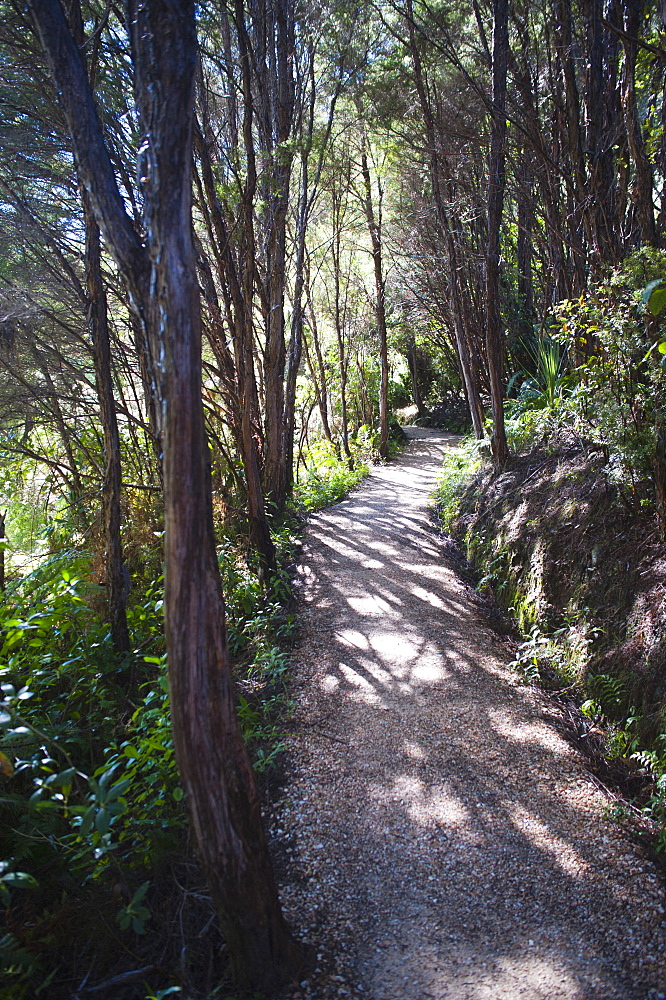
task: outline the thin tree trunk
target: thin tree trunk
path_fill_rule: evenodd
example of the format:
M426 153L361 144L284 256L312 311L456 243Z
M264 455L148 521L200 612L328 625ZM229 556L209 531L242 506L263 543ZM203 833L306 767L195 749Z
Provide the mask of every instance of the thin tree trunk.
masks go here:
M455 342L465 386L465 391L476 439L484 438L483 409L479 392L479 382L477 373L472 371L470 352L467 343L462 310L462 295L460 289L455 247L440 183L440 163L434 118L415 32L412 0L407 0L406 8L410 49L417 91L425 124L426 138L433 195L438 221L443 234L448 261L452 298L452 307Z
M97 391L103 430L105 455L103 501L106 581L111 633L114 648L118 654L126 654L130 647L126 610L128 586L121 537L121 496L122 480L120 438L114 399L106 296L101 269L100 233L87 192L82 188L81 192L86 234L86 276L88 296L88 317L93 346Z
M389 378L385 294L385 282L382 259L382 200L383 194L380 181L377 216L374 211L371 180L364 138L364 143L361 155L361 167L364 184L364 206L371 243L375 283L375 315L379 342L380 372L379 407L380 433L379 453L382 458L389 458L388 389Z
M417 409L417 415L421 417L425 416L426 412L421 393L418 380L418 367L416 343L413 335L409 338L407 350L408 365L409 367L412 386L412 392L414 403Z
M262 577L268 579L275 571L275 550L270 534L262 490L258 443L254 431L253 419L257 409L257 394L254 373L252 311L253 277L252 201L254 180L254 169L248 170L248 188L243 194L241 210L241 226L240 275L231 250L229 234L218 202L209 148L201 131L197 129L195 138L201 166L202 190L205 195L209 224L209 234L221 283L225 294L225 303L230 327L232 331L239 402L236 424L237 440L246 478L248 512L248 527L250 542L260 561ZM245 107L244 132L252 129L251 104Z
M656 239L653 196L653 171L646 150L638 112L635 85L635 76L637 53L637 38L639 33L643 11L643 0L624 0L624 18L625 32L623 39L625 57L622 99L628 143L634 165L635 177L631 196L634 204L642 243L654 246Z
M317 363L317 371L309 353L307 337L304 335L303 341L306 358L312 381L314 386L324 434L328 441L333 441L329 420L328 409L328 384L318 333L316 314L311 302L310 295L308 290L308 303L310 314L310 327L312 334L312 341Z
M588 59L586 87L586 149L589 165L587 200L595 248L594 267L601 263L617 263L619 256L617 234L614 227L616 174L613 149L621 123L621 111L617 96L618 41L612 31L605 36L603 22L604 0L586 0L588 29ZM613 19L615 4L611 2L608 16Z
M334 217L333 222L335 230L331 247L332 253L334 273L334 321L338 351L340 379L341 437L343 451L350 469L353 469L353 458L349 447L347 403L346 392L348 369L348 360L345 341L345 334L341 304L341 232L340 203L336 199L336 193L334 189L333 194Z
M486 345L493 414L493 433L491 444L495 468L499 472L507 462L508 452L504 422L503 346L499 298L500 235L505 181L505 157L506 123L505 112L508 45L508 0L493 0L493 59L492 76L493 110L491 121L491 138L488 192L488 241L486 255Z
M285 397L283 415L282 445L285 461L285 495L290 494L293 488L296 384L303 351L303 300L305 261L305 249L309 202L308 160L310 151L309 141L303 150L301 160L301 193L298 216L297 241L291 333L287 359L285 386ZM312 124L310 130L310 141L312 132Z
M517 223L518 224L516 258L518 273L518 292L520 300L520 334L525 340L532 334L534 318L534 293L532 275L532 253L534 220L533 213L532 179L527 154L523 154L517 177Z
M279 512L283 509L292 473L288 470L288 461L293 459L293 438L290 448L285 448L285 396L285 366L287 359L285 336L286 228L290 183L294 151L289 141L294 115L293 53L294 49L292 0L259 0L253 17L256 37L261 38L261 53L254 47L253 64L259 76L257 94L251 97L258 105L257 118L261 151L270 164L263 193L267 206L268 246L266 292L266 337L264 371L265 391L265 461L263 473L264 491ZM300 344L296 330L290 362L295 388L295 362L300 363ZM245 132L246 145L254 141L252 135ZM237 3L237 20L241 10Z
M5 569L6 561L5 557L6 543L6 511L0 515L0 591L4 593L6 584L5 581Z
M36 347L32 347L35 360L43 375L50 394L50 401L56 426L64 448L71 476L70 484L74 509L80 517L80 506L84 493L84 488L79 472L78 465L71 434L63 415L57 389L53 381L49 367L48 360L40 354Z

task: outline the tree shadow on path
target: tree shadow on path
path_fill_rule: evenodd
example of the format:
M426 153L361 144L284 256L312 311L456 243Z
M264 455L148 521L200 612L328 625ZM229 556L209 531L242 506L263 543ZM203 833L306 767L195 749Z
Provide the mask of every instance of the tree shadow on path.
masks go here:
M544 715L542 694L518 686L506 664L506 650L480 619L459 578L444 564L442 541L430 523L427 508L443 452L455 446L453 438L419 431L424 437L413 442L397 463L381 466L353 497L312 519L299 577L305 608L303 634L296 652L300 665L300 706L295 725L298 775L293 792L304 829L299 865L313 873L318 907L346 923L356 942L359 994L378 1000L513 1000L645 998L649 989L663 990L666 984L661 883L652 867L602 814L605 801L585 770L583 762Z

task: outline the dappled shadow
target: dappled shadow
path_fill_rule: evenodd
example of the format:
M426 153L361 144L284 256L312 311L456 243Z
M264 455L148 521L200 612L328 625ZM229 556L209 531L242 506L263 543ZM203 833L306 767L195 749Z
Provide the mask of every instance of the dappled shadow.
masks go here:
M324 905L347 915L355 928L359 951L359 971L375 999L575 998L581 1000L644 997L646 988L664 986L660 887L654 873L610 825L599 821L599 800L575 754L541 714L538 699L513 684L499 640L480 622L460 580L442 563L441 544L425 509L444 451L456 445L454 438L423 433L396 464L379 467L365 486L346 501L312 519L299 578L309 622L306 650L312 676L303 695L302 725L313 747L300 804L320 839L316 861Z

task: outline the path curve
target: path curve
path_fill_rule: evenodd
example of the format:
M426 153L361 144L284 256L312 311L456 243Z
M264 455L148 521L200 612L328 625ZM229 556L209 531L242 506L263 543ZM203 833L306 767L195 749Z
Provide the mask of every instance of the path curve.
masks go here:
M298 571L301 628L294 652L296 707L290 750L290 775L273 821L276 842L282 845L283 898L288 918L318 946L318 970L290 995L321 998L350 996L382 1000L654 1000L666 995L664 895L658 872L604 815L608 800L591 779L580 756L556 731L553 707L540 692L521 686L507 666L508 651L479 617L465 587L443 560L443 545L428 516L429 497L444 453L456 447L453 435L409 427L410 443L397 461L375 468L366 483L344 502L311 518Z

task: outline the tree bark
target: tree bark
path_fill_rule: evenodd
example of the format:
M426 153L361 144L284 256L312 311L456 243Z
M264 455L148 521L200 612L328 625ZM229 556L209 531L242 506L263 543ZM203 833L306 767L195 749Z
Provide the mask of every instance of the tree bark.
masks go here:
M6 560L5 556L6 546L6 512L0 514L0 592L5 592L5 570Z
M504 422L503 346L499 298L500 235L505 181L505 162L506 120L505 114L508 46L508 0L493 0L493 50L492 83L493 107L491 122L491 139L488 190L488 240L486 254L486 345L493 414L493 433L491 444L495 469L499 472L507 462L508 452Z
M408 363L412 385L412 392L414 403L417 409L417 414L420 418L426 415L426 410L424 405L418 380L418 360L416 343L413 335L409 337L407 348L407 355Z
M379 344L380 366L379 410L380 430L379 454L383 458L389 458L388 389L389 376L385 296L385 282L382 259L382 198L383 194L380 181L377 215L374 210L371 181L364 136L361 157L361 167L364 184L364 208L371 242L375 285L375 314Z
M112 642L117 654L122 655L130 650L130 642L126 611L128 588L121 536L121 499L122 479L120 441L113 387L106 293L104 287L101 266L100 234L87 192L83 187L81 193L86 235L86 277L88 296L88 320L93 346L96 381L104 439L104 475L103 502L106 580L108 591L107 595Z
M210 239L220 280L223 288L229 324L233 335L234 356L239 402L236 426L238 448L242 457L246 481L248 512L248 528L251 545L259 558L262 577L267 579L276 571L275 550L270 534L261 483L259 449L253 426L253 418L256 411L256 390L253 348L252 301L254 277L252 223L252 200L254 192L254 170L249 168L241 205L239 262L238 266L232 254L229 233L217 197L210 150L202 132L196 130L196 146L201 165L202 187L206 199ZM245 106L244 119L244 131L252 131L252 104Z
M263 473L264 491L279 512L283 509L292 473L287 469L288 451L284 446L286 345L285 338L286 224L294 150L289 141L294 117L294 96L293 61L294 48L292 0L259 0L252 21L254 44L252 61L258 76L255 94L251 98L257 106L257 127L261 152L267 164L260 190L267 209L265 214L267 258L266 262L265 349L264 371L265 391L265 461ZM300 344L294 344L295 353L291 355L292 372L297 353L300 365ZM246 144L254 142L252 134L245 133ZM237 2L237 20L240 20L240 6Z
M654 246L656 239L653 194L653 169L647 154L638 112L635 85L635 76L637 53L637 42L643 11L643 0L624 0L624 22L625 32L623 39L625 56L622 99L628 143L634 165L635 177L631 196L635 207L641 240L645 244Z

